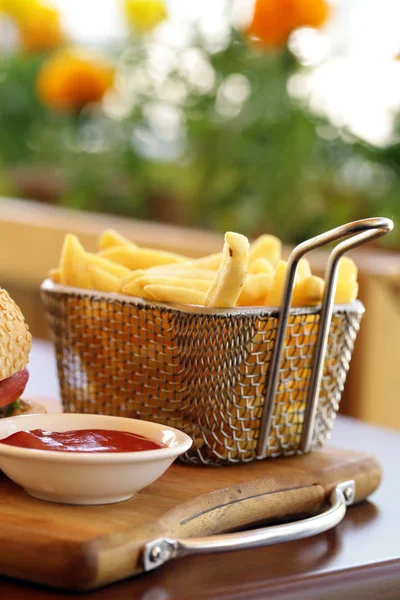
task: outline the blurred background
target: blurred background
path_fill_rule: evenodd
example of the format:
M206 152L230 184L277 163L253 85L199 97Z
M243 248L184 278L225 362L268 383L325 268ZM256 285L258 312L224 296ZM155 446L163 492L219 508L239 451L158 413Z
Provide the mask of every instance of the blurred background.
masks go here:
M0 184L1 284L12 289L29 314L35 336L46 336L37 290L48 269L57 262L63 229L78 231L91 247L96 231L111 224L147 244L165 246L196 255L219 249L221 233L231 228L252 237L265 232L276 234L289 246L347 221L372 216L387 216L397 221L400 215L400 2L394 0L129 0L0 0ZM399 360L400 228L359 256L361 295L367 306L367 317L342 410L371 421L400 427L400 409L395 401L400 383L394 364ZM387 406L379 399L384 385ZM29 303L25 301L28 288L32 291Z

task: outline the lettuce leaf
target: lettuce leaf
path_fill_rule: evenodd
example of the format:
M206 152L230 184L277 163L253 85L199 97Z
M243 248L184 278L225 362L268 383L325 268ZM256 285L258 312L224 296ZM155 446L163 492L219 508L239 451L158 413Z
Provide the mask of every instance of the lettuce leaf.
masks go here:
M11 416L11 415L15 409L16 410L20 408L20 399L18 399L6 406L0 408L0 418L5 418Z

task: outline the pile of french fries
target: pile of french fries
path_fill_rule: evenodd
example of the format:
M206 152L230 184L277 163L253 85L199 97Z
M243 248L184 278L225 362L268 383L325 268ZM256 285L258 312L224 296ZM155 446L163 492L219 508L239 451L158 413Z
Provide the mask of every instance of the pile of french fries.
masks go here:
M287 264L281 257L281 241L273 235L262 235L251 244L245 236L232 232L226 232L222 252L195 259L165 251L141 247L111 229L103 232L99 237L97 253L90 253L85 250L75 235L67 234L64 241L59 267L50 271L50 276L54 282L76 287L139 297L152 301L195 305L219 308L229 308L237 306L277 306L281 304ZM297 307L318 305L323 300L324 280L312 274L309 262L303 258L299 264L291 305ZM356 300L358 292L357 267L351 258L344 257L340 259L338 279L335 295L335 303L346 304Z

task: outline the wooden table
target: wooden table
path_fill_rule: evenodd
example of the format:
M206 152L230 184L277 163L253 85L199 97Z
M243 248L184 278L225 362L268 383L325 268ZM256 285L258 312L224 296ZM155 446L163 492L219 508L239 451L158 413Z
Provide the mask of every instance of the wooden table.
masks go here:
M254 599L259 598L309 600L353 600L362 599L396 600L400 599L400 478L399 474L400 436L398 432L373 427L349 418L338 417L331 444L356 450L368 451L379 459L383 467L384 479L380 489L371 497L371 501L352 507L342 523L334 530L308 539L255 550L200 557L193 557L170 563L157 571L84 595L89 600L168 600L185 598L196 599ZM58 393L54 359L51 346L45 342L35 341L30 367L31 379L27 390L29 394L44 397L50 410L59 410L53 399ZM78 597L69 593L59 593L39 586L2 578L0 582L0 597L9 600L46 600L52 598L66 599Z

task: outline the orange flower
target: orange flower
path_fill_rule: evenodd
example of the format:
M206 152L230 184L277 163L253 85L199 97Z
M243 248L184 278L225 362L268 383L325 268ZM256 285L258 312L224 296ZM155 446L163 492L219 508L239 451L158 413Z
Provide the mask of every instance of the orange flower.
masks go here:
M256 0L254 13L252 21L247 31L249 35L258 39L263 45L271 47L279 47L285 44L291 32L300 27L306 26L315 27L319 27L326 21L329 10L326 0Z
M37 93L42 102L51 108L67 112L74 112L78 111L89 103L99 102L113 83L113 69L99 58L69 50L63 50L56 53L45 62L39 72L37 82Z
M54 9L38 2L31 4L30 10L26 10L25 13L21 14L18 20L18 26L21 43L24 49L33 52L39 52L52 49L62 44L64 40L64 37L61 26L59 13Z

